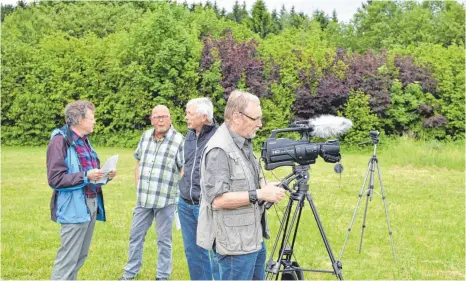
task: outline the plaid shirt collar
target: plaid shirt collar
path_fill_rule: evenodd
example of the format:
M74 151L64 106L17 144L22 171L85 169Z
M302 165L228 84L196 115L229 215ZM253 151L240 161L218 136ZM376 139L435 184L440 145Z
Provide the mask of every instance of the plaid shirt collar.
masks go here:
M168 130L159 141L162 141L166 139L170 139L173 135L174 134L174 130L172 125L170 125L170 128ZM155 137L155 128L152 128L150 132L151 133L151 137L153 140L153 141L157 142L156 138Z
M70 129L72 132L72 142L76 144L81 140L84 142L88 141L87 140L87 135L82 137L71 128Z
M100 164L96 153L92 149L90 145L88 140L87 135L82 137L77 134L73 129L71 129L72 133L71 134L72 142L75 145L79 160L83 171L87 171L95 168L99 168ZM100 185L87 184L85 190L87 197L95 197L101 189Z

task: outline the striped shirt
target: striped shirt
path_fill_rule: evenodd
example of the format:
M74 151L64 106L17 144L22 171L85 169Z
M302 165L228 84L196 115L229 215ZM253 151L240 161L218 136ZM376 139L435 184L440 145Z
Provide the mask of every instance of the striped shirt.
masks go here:
M139 162L139 175L137 187L137 201L136 205L139 207L152 208L162 208L169 205L175 204L179 193L179 188L180 172L183 166L184 161L183 156L184 137L171 127L165 135L157 141L154 135L154 128L144 132L140 140L137 148L133 155Z

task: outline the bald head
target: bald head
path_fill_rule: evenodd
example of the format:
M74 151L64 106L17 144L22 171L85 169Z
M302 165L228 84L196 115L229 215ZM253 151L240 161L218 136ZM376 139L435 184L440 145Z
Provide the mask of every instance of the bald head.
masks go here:
M171 126L171 119L169 110L167 106L163 105L157 105L152 109L152 113L150 118L152 126L155 128L155 134L157 138L162 136L166 134L170 128Z
M154 112L167 114L168 115L170 116L170 113L168 107L164 105L159 105L155 106L152 110L152 115L154 115Z

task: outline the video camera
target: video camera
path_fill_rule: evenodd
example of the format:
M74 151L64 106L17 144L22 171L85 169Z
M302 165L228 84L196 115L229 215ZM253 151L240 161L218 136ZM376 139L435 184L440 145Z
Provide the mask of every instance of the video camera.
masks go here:
M331 140L325 143L313 143L309 140L310 136L317 135L314 133L314 126L310 125L309 121L293 122L290 128L272 130L271 134L267 140L263 144L261 151L261 158L265 161L265 170L272 170L278 167L285 166L293 166L297 163L300 165L314 164L319 154L323 158L325 162L332 163L339 162L341 158L340 151L340 145L338 140ZM294 140L287 138L276 138L276 134L285 132L297 132L301 134L301 140Z

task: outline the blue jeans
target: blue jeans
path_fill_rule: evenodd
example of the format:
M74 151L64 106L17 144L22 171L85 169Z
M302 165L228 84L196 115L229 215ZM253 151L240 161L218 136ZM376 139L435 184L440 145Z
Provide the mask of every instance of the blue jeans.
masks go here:
M262 249L259 251L254 253L241 255L221 255L217 253L217 257L220 270L221 280L265 280L265 271L266 249L263 241L262 243Z
M199 215L199 205L188 205L180 196L178 204L178 212L181 225L184 248L191 280L212 280L212 278L219 281L220 277L219 268L216 259L215 253L212 251L208 251L200 247L196 244L198 219Z

